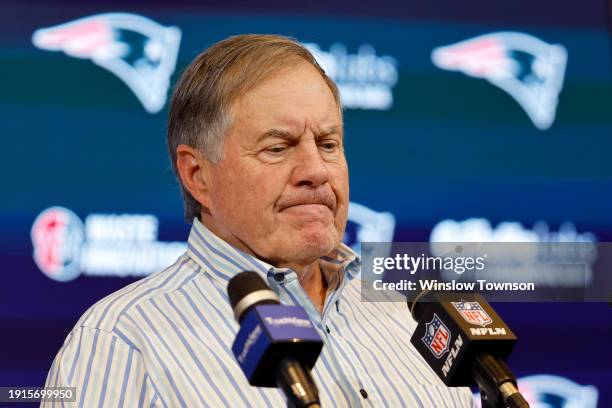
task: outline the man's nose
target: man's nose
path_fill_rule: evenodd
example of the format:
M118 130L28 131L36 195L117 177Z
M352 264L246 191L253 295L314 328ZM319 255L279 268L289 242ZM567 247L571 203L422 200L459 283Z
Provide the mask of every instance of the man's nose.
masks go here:
M295 161L292 176L292 181L295 186L304 186L317 187L322 185L329 181L329 171L327 165L322 156L319 147L315 141L305 141L298 144L294 157Z

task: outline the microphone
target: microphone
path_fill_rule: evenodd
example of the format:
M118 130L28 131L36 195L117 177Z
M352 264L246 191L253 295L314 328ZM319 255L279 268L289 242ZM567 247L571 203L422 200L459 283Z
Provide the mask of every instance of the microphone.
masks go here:
M320 408L318 390L310 372L320 354L323 344L320 336L312 324L306 312L302 307L281 305L277 296L256 272L246 271L234 276L228 283L227 291L234 314L241 327L232 346L232 350L240 366L251 385L261 387L277 387L282 389L287 399L288 406L299 408Z
M480 294L468 293L439 293L424 291L419 294L413 302L408 302L408 306L418 325L410 341L444 383L452 387L477 385L480 389L483 408L505 407L512 408L526 408L530 406L518 390L516 378L505 363L517 339L511 330Z

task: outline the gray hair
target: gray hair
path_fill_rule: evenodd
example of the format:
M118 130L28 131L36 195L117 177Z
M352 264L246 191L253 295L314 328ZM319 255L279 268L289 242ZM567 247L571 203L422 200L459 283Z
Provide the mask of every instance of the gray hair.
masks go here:
M316 68L329 87L338 106L341 110L339 91L333 81L328 77L310 52L295 40L280 35L267 35L247 34L230 37L215 44L197 56L185 70L175 88L170 107L167 137L167 145L174 171L181 188L184 201L184 213L186 221L191 223L194 217L200 218L201 205L190 193L183 184L177 168L177 148L181 143L196 148L212 163L216 163L223 158L223 141L233 122L229 112L231 103L238 97L262 82L280 69L294 66L302 62L309 63Z

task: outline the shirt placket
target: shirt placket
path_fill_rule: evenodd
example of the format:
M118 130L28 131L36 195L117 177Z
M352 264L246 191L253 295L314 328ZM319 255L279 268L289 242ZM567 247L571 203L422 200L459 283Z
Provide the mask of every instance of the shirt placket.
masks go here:
M355 372L357 384L349 384L351 391L357 391L350 394L356 396L357 406L379 406L380 404L375 404L376 396L373 392L375 389L370 379L367 369L361 362L362 361L353 351L343 338L332 331L330 331L327 336L332 349L336 347L340 347L346 356L347 365L343 365L339 360L336 364L341 372L348 372L351 366ZM327 327L326 321L340 321L338 315L340 302L341 304L340 296L344 286L348 284L349 279L345 278L338 289L333 292L329 299L329 302L324 309L323 318L323 324ZM348 324L352 324L349 320Z
M344 340L338 337L332 338L335 334L325 322L332 318L334 306L339 299L342 287L329 292L324 306L322 317L300 284L294 271L274 269L270 275L269 282L277 291L282 302L286 304L294 304L304 307L314 325L324 340L324 347L328 348L328 354L334 370L333 376L343 380L345 390L351 398L351 407L372 406L372 399L367 390L373 390L366 368L359 364L359 360L348 346L343 346ZM355 383L348 378L346 374L349 367L339 359L338 347L342 347L342 353L348 355L347 359L356 374ZM348 282L344 279L342 286Z

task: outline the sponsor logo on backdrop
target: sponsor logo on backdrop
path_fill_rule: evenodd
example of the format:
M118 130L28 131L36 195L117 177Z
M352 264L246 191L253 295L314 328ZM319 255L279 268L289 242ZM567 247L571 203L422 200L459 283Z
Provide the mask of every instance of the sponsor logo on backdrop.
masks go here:
M596 387L592 385L581 385L561 376L551 375L533 375L524 377L518 379L518 385L521 392L531 407L544 408L596 408L598 400L598 391ZM480 395L476 393L473 397L477 407L480 407Z
M158 240L158 218L151 214L89 214L84 222L72 211L64 207L57 206L45 210L35 219L31 231L34 261L41 271L50 278L59 281L68 281L76 278L81 274L89 276L142 276L161 270L175 262L180 255L185 252L187 246L185 242L167 242ZM343 241L359 251L360 241L377 241L388 242L392 241L396 219L389 213L377 212L357 203L351 202L349 206L349 221L356 225L356 242L349 242L346 236Z
M479 303L480 302L470 302L461 300L463 301L457 302L450 302L453 306L460 314L468 324L477 325L484 327L492 323L492 319Z
M461 221L446 219L437 223L432 230L429 238L429 242L538 242L542 243L549 242L576 242L593 243L598 241L593 232L586 232L580 233L576 231L576 226L570 222L563 223L558 231L552 231L545 221L537 221L532 228L526 228L520 222L512 221L501 222L494 228L486 218L468 218L467 220Z
M435 48L432 52L432 62L439 68L451 71L458 71L472 77L484 79L511 95L525 111L535 126L542 131L551 127L555 119L558 97L562 89L567 61L567 52L564 46L556 44L549 44L533 36L518 32L495 32L445 46Z
M33 255L34 261L41 271L51 278L58 281L70 281L80 274L80 256L84 238L84 225L77 215L67 209L60 207L52 207L42 212L35 220L31 230L31 238L34 250Z
M438 315L434 313L432 320L426 324L425 334L422 338L422 340L436 358L440 358L449 350L450 336L450 331L438 316Z
M303 44L315 57L328 76L333 79L339 89L343 106L350 109L389 110L393 105L393 88L398 80L397 60L389 55L381 56L377 55L374 47L365 43L358 48L356 53L350 53L343 43L338 42L331 45L326 52L321 46L315 43L307 43Z
M42 272L52 279L59 281L69 281L82 274L90 276L143 276L162 269L172 264L186 249L186 244L182 242L163 242L157 240L159 222L155 216L148 214L91 214L87 216L84 223L69 209L62 207L53 207L44 211L35 219L31 231L35 262Z
M494 228L486 218L472 218L461 221L446 219L435 225L430 234L430 248L433 255L440 256L466 256L476 254L481 254L481 244L500 243L495 246L487 244L489 261L486 271L488 281L504 282L510 280L517 282L532 282L550 286L570 288L583 288L593 282L593 267L598 257L597 239L592 232L577 232L576 227L570 222L563 223L557 231L552 231L544 221L537 221L532 228L527 228L518 222L501 222ZM450 281L456 278L457 273L449 269L442 269L441 274L444 279ZM559 265L578 265L573 269L569 269L564 273L559 273ZM520 248L520 251L513 251L503 243L516 244L512 248ZM456 252L457 243L462 243L462 252ZM491 266L495 260L495 267Z
M152 114L160 111L165 105L171 76L175 68L182 32L176 27L163 26L143 16L125 13L106 13L82 18L58 25L39 29L33 33L32 42L38 48L49 51L62 51L69 56L82 59L89 59L95 64L108 70L117 76L131 89L147 111Z
M537 221L532 228L526 228L520 222L510 221L501 222L494 228L487 218L470 218L462 221L457 221L450 219L442 220L435 225L430 234L430 242L537 242L541 243L554 242L570 242L593 243L597 242L595 235L590 232L579 233L573 223L567 222L561 225L558 231L552 231L545 221Z

